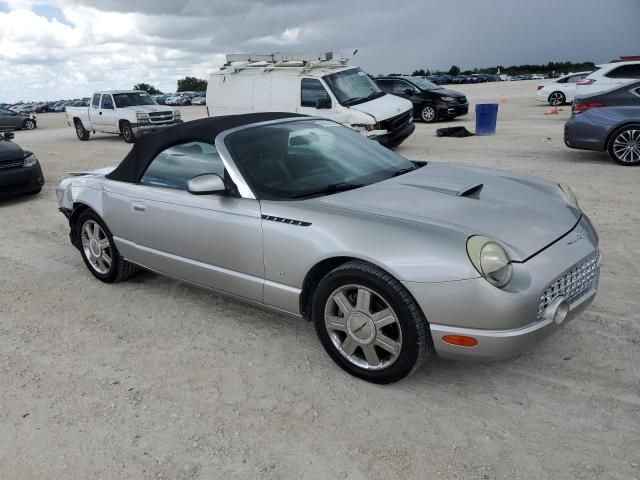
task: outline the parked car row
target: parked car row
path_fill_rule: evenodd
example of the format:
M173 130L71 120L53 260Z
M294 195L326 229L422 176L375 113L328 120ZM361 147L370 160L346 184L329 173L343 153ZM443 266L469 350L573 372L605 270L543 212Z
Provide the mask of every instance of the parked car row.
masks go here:
M22 114L37 113L58 112L62 112L68 106L87 106L89 99L62 100L49 102L44 102L36 103L38 102L10 104L0 104L0 108Z
M191 105L192 104L201 105L205 103L206 92L192 92L188 91L186 92L172 93L156 95L153 96L154 100L160 105L181 106Z

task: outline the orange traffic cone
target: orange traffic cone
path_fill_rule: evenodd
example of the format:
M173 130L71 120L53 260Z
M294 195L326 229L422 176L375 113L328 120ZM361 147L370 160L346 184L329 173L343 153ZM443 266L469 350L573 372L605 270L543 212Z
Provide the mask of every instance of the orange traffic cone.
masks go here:
M549 111L545 113L545 115L558 114L559 112L557 106L553 106Z

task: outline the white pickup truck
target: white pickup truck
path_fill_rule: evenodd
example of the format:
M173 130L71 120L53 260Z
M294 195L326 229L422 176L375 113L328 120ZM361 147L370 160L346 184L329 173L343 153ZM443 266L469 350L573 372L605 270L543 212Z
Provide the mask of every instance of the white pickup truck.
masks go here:
M67 123L74 128L80 141L88 140L91 132L109 133L121 135L126 143L132 143L140 136L178 123L182 123L180 111L174 108L158 105L149 94L143 91L129 90L131 91L104 91L94 93L89 107L66 107Z

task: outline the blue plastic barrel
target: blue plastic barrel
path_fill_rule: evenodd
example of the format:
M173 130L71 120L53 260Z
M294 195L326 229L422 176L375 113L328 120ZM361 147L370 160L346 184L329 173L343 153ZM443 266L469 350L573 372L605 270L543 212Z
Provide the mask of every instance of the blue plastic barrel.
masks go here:
M476 135L494 135L496 130L498 108L499 104L478 104L475 106L476 118Z

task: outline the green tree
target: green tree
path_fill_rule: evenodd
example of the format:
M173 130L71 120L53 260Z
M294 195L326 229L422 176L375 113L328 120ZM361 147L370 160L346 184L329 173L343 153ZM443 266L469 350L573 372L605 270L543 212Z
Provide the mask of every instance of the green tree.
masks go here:
M205 91L207 88L207 81L205 80L187 76L187 77L177 80L177 92L192 91Z
M458 66L454 65L453 64L449 70L449 75L456 76L460 74L460 69Z
M136 90L140 90L145 91L151 95L161 94L162 92L156 88L152 85L145 83L139 83L135 85L134 85L133 89Z

